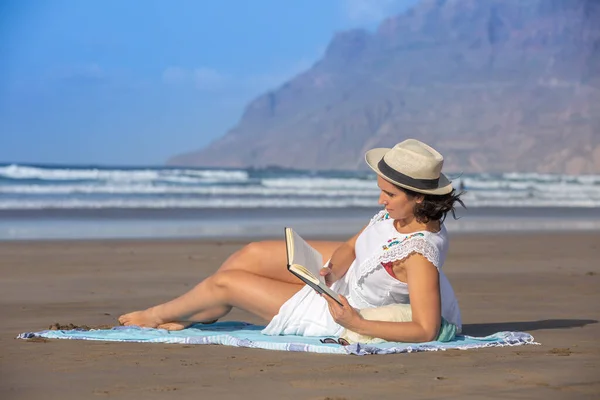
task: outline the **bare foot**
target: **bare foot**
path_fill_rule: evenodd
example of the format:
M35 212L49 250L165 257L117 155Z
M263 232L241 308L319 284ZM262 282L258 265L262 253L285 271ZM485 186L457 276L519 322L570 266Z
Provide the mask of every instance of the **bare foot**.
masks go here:
M215 319L215 320L204 322L181 321L172 322L161 324L156 328L160 329L164 329L172 331L176 331L185 329L195 324L211 324L216 323L219 319Z
M155 313L153 307L143 311L138 311L122 315L118 318L119 324L126 326L134 326L155 328L162 324L164 321L157 317Z
M176 322L172 322L161 324L156 327L159 329L163 329L171 331L177 331L182 330L194 324L194 322L188 321L180 321Z

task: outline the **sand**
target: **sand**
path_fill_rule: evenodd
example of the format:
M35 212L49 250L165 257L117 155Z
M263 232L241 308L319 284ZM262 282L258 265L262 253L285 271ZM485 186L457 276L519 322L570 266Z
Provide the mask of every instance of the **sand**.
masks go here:
M47 329L52 323L97 326L114 324L118 315L131 310L146 307L178 295L215 270L224 259L244 243L191 240L149 241L0 242L0 393L0 399L87 399L94 398L143 399L186 398L201 399L309 399L542 398L547 399L598 398L600 391L600 289L600 233L563 233L559 234L499 234L454 236L445 269L461 303L466 334L483 335L502 330L525 330L543 345L377 356L349 356L296 353L206 345L133 344L55 340L28 341L13 339L20 332ZM227 319L263 323L259 319L235 310Z

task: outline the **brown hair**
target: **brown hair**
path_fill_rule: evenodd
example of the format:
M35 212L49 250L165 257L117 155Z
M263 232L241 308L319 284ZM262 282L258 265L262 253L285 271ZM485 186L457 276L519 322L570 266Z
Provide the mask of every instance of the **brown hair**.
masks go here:
M420 203L416 203L414 210L414 215L418 222L425 223L438 220L442 222L444 221L448 212L451 212L454 219L458 219L455 213L455 204L459 203L463 208L467 208L461 198L461 196L466 192L462 191L458 194L454 188L449 194L439 195L423 194L395 185L398 189L402 191L411 198L419 196L423 196L423 201Z

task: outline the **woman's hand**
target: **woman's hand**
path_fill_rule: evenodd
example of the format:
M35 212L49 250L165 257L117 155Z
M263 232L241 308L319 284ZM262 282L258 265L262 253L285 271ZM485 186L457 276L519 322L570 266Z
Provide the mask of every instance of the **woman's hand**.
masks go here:
M359 324L364 320L357 310L352 307L344 296L338 295L340 301L343 305L343 307L341 306L334 300L327 295L322 295L328 303L329 310L335 322L344 327L350 330L355 331Z
M338 280L337 276L334 274L330 264L326 267L322 267L320 271L320 275L324 277L326 285L329 287L335 282Z
M320 271L320 275L325 277L326 286L330 286L345 275L352 264L356 257L355 250L355 245L356 241L362 232L366 227L350 239L339 246L333 253L326 267L322 268ZM335 274L333 271L335 268Z

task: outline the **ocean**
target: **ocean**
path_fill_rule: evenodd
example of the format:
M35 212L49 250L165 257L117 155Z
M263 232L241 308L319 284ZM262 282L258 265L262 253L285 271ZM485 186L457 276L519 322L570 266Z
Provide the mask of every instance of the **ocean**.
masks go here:
M293 226L301 233L316 236L345 236L360 228L380 208L377 203L378 191L375 175L371 171L346 172L298 171L275 168L259 169L180 168L168 167L126 167L16 164L0 164L0 240L38 239L147 238L181 237L226 238L277 237L285 226ZM576 229L598 230L600 226L600 175L571 176L565 175L508 173L504 174L448 174L456 186L465 189L464 201L469 209L459 211L460 219L455 221L449 216L447 223L448 229L464 232Z

